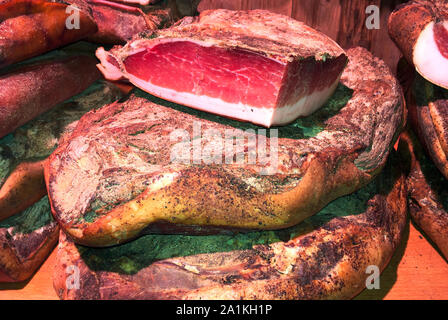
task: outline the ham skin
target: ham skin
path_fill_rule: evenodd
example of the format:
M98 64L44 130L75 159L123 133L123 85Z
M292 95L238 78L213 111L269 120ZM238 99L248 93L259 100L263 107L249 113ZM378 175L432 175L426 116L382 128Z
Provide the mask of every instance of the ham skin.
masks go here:
M307 116L321 107L334 92L347 61L345 53L334 41L300 22L288 17L261 10L245 11L215 10L202 12L198 18L186 17L171 28L153 32L148 38L137 37L123 47L116 47L107 52L102 48L97 49L97 56L101 62L98 66L107 79L114 80L125 78L141 89L161 98L201 110L267 127L287 124L302 116Z

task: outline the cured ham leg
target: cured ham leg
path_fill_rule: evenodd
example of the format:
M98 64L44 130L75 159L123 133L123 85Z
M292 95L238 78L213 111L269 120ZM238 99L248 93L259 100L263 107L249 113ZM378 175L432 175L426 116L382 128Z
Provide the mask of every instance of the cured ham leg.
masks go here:
M346 51L350 61L341 77L341 84L324 107L306 119L298 119L290 125L277 128L278 137L267 136L264 130L252 125L175 105L139 91L124 102L110 104L81 118L71 136L54 151L45 165L45 178L54 216L66 234L78 243L88 246L109 246L125 242L146 233L165 233L208 234L235 230L239 231L286 228L302 221L336 198L352 192L365 185L380 171L401 129L405 114L401 88L385 63L374 57L365 49L355 48ZM263 143L269 151L269 160L260 148ZM182 141L173 138L173 133L182 132ZM209 148L213 148L214 161L210 162ZM194 151L201 148L200 155L196 161ZM252 152L257 154L257 159L249 159ZM217 138L222 148L215 149Z
M405 182L398 162L388 163L378 179L361 191L338 199L312 218L295 227L286 230L257 232L233 235L202 236L160 235L145 236L126 244L100 250L76 245L65 233L61 233L53 279L54 288L61 299L234 299L239 300L286 299L350 299L365 288L367 266L374 265L383 270L387 265L400 242L406 223L407 208ZM72 274L67 273L67 266L76 266L79 271L79 288L66 286ZM353 203L359 204L356 210Z
M97 28L95 23L91 17L83 11L79 11L79 28L68 29L65 23L71 14L67 10L67 4L57 3L41 0L0 0L0 67L15 63L46 52L76 41L96 32Z
M52 217L48 197L44 196L34 204L18 214L5 220L0 222L0 282L20 282L26 280L31 277L38 268L50 254L58 241L59 235L59 229L57 224Z
M99 68L108 79L115 80L124 77L138 87L156 96L194 108L220 115L268 127L287 124L302 116L308 116L322 106L335 90L347 61L345 53L336 43L326 36L299 22L288 17L261 10L241 11L216 10L202 12L199 18L186 17L171 28L153 32L148 38L142 38L131 41L126 46L107 52L101 47L96 53L101 62Z
M0 139L0 221L25 209L40 199L46 194L46 190L43 177L43 160L53 151L58 139L59 131L63 129L68 118L63 112L65 109L61 107L55 108L54 119L46 121L40 117L30 122L27 122L61 102L79 93L92 84L100 76L95 67L95 58L76 56L67 58L51 60L25 66L13 72L0 76L0 132L2 139ZM9 135L7 134L25 123L26 124ZM74 118L75 109L71 113Z
M448 2L440 0L434 0L430 1L412 1L396 9L391 15L389 19L389 32L392 38L401 50L408 61L413 64L418 72L429 81L441 87L448 88Z
M0 140L0 221L16 214L26 209L46 195L47 191L45 185L43 167L45 160L53 151L61 139L69 134L77 121L86 112L100 107L104 104L112 102L121 97L120 89L109 83L98 82L95 83L86 90L26 124Z
M448 198L448 181L440 173L431 158L427 157L421 144L417 141L417 137L411 131L403 133L400 139L399 150L402 157L402 161L410 170L407 179L407 190L409 201L409 213L415 223L431 238L441 251L445 258L448 258L448 214L447 210Z

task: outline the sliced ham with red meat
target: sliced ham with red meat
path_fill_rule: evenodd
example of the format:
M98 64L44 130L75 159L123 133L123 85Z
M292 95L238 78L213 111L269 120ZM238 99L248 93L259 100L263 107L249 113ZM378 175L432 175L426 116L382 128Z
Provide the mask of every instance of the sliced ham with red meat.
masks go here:
M444 0L425 1L418 0L411 1L397 8L391 15L389 19L389 33L409 62L413 64L418 72L427 80L441 87L448 88L448 2Z
M138 87L158 97L205 111L267 127L288 124L298 117L309 115L321 107L334 91L347 61L345 53L336 43L326 36L294 19L262 10L244 11L215 10L202 12L200 16L184 18L172 28L156 31L146 38L136 38L123 47L117 47L108 52L101 48L97 52L97 56L101 61L99 68L108 79L114 80L125 78Z

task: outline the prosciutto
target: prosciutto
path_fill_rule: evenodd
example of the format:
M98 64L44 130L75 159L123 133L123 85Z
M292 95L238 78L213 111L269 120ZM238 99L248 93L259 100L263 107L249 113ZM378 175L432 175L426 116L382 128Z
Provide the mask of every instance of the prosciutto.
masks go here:
M398 7L391 15L389 19L389 33L406 58L424 78L436 85L448 89L448 3L444 0L423 1L419 0L415 0Z
M202 12L200 16L185 18L171 28L155 31L148 36L136 38L123 47L116 47L108 52L101 48L96 53L101 62L98 66L107 79L114 80L125 78L143 90L161 98L201 110L267 127L287 124L302 116L307 116L321 107L334 92L347 61L345 53L336 43L326 36L294 19L262 10L244 11L215 10Z

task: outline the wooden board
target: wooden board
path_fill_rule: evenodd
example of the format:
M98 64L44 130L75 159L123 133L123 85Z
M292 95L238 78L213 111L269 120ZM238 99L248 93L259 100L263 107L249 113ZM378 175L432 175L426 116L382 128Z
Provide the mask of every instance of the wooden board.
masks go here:
M417 229L412 224L406 230L401 244L388 266L380 277L380 290L365 290L355 299L448 299L448 264L437 251ZM56 256L54 251L33 278L27 282L18 284L0 284L0 300L9 299L58 299L52 285L52 274Z
M52 274L56 259L56 250L54 250L50 256L30 280L19 283L0 283L0 300L56 300L58 297L52 285Z

